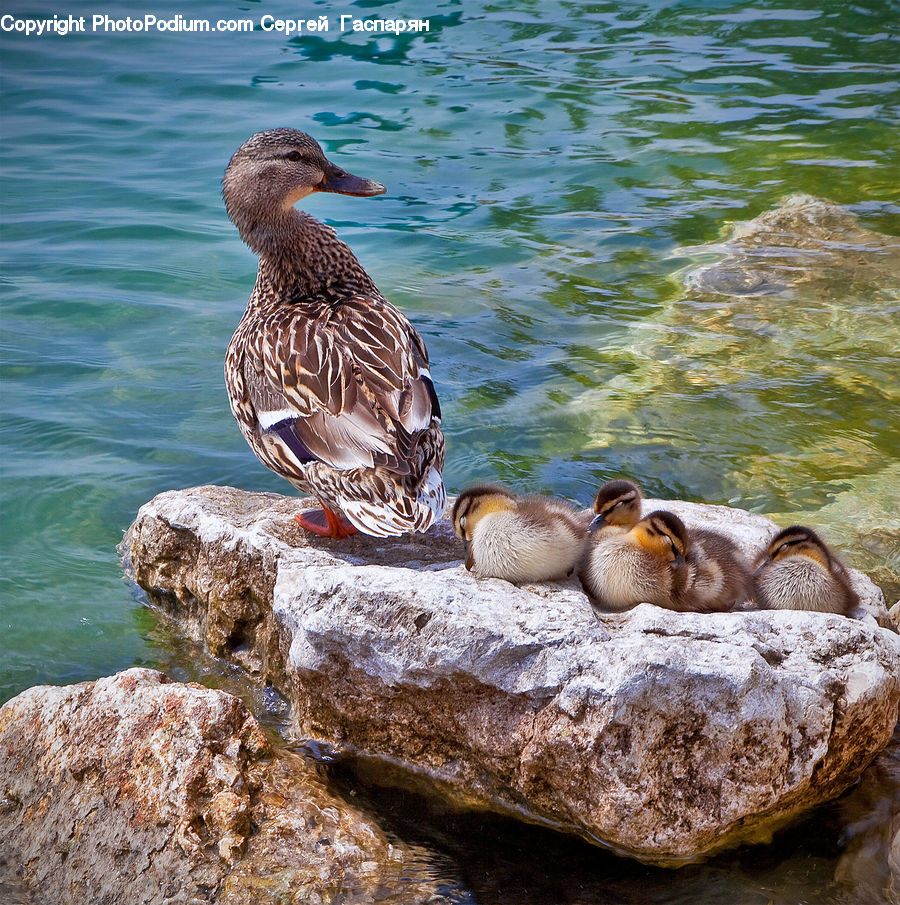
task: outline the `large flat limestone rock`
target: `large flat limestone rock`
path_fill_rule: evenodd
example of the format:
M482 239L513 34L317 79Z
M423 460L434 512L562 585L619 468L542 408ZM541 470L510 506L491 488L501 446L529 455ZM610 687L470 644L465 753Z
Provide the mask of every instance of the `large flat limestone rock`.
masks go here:
M493 807L565 830L629 856L660 864L680 864L744 841L763 840L787 820L846 789L892 737L900 699L900 642L887 621L882 595L863 575L854 572L854 584L864 601L855 618L799 612L674 613L646 604L624 614L604 614L594 609L576 582L518 587L499 580L476 580L462 567L462 546L444 520L427 534L386 541L359 536L340 542L307 537L293 522L297 499L212 486L163 493L141 509L122 546L131 573L153 602L218 656L227 657L278 688L292 703L296 733L400 763L471 804ZM688 525L710 524L728 532L748 550L760 547L775 530L771 522L740 510L666 501Z

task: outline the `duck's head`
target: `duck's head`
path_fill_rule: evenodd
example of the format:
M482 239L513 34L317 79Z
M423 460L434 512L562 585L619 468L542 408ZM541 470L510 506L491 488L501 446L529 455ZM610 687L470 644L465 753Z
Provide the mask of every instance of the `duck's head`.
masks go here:
M831 570L831 558L828 548L818 535L811 529L804 526L792 526L779 532L769 543L765 557L758 569L757 573L772 562L777 562L791 556L803 556L815 561L827 570Z
M596 514L588 528L592 532L606 525L612 525L629 529L640 520L641 513L642 495L640 489L631 481L619 479L608 481L601 486L596 495L593 504L593 510Z
M516 496L506 489L497 485L474 485L461 492L454 505L451 516L455 533L463 540L470 541L475 527L481 519L493 513L516 510Z
M379 183L352 175L329 161L318 143L307 134L291 128L278 128L257 133L241 145L232 157L226 169L223 182L223 195L228 213L246 241L249 233L262 221L276 220L280 212L288 212L298 201L314 192L328 192L359 196L371 196L384 193L387 189Z
M627 534L637 546L651 553L674 569L683 564L686 555L690 549L689 535L685 525L676 515L667 511L655 511L636 523Z

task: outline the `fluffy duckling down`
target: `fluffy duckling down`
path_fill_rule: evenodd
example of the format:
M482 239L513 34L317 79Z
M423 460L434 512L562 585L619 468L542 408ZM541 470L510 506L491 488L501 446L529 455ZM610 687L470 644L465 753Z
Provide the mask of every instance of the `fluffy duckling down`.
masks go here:
M781 531L771 540L767 548L757 559L754 577L754 595L760 608L769 609L793 609L849 615L859 604L859 599L851 585L849 575L845 567L825 543L812 529L802 526L792 526Z
M455 533L467 543L466 568L480 578L500 578L515 583L527 583L562 579L572 573L581 557L587 530L587 520L584 514L563 501L539 496L519 497L502 487L494 485L476 485L463 491L456 500L451 515Z
M596 531L589 536L579 576L585 591L596 603L609 610L623 611L645 602L672 609L680 609L685 581L685 556L689 549L687 529L678 517L669 512L657 511L650 514L625 531Z
M743 602L749 594L751 586L751 570L736 544L724 535L709 529L688 529L674 513L659 510L641 519L642 494L633 482L617 480L602 485L595 498L593 520L580 573L582 584L589 596L607 609L626 610L643 601L681 611L721 611Z
M616 479L605 482L596 493L593 504L594 517L589 526L589 531L593 534L600 532L602 536L627 533L641 518L643 498L640 488L630 480Z

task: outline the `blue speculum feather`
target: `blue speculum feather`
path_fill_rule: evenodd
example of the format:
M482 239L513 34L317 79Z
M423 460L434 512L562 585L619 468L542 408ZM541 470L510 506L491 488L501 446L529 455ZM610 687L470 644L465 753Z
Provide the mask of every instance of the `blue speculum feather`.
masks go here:
M293 427L296 419L292 418L288 418L278 422L270 427L269 431L278 435L291 450L300 462L304 464L316 460L316 458L305 446L294 431Z

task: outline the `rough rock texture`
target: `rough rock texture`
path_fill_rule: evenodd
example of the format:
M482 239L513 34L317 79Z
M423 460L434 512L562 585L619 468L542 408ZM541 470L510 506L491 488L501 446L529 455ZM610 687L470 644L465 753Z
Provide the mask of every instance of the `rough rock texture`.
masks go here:
M27 690L0 708L0 833L8 858L39 902L101 905L216 902L242 905L272 903L372 903L378 894L397 894L390 902L414 904L431 901L433 891L403 872L409 853L392 845L361 814L331 796L303 757L283 752L275 756L256 720L236 697L196 685L170 682L163 674L147 669L132 669L107 679L62 688L43 686Z
M162 494L141 509L122 546L135 578L152 600L219 656L229 657L280 688L293 705L297 732L403 763L463 798L544 822L646 861L679 864L744 840L762 839L784 821L847 788L891 738L900 699L900 640L861 609L859 619L797 611L682 615L644 604L625 614L599 614L575 584L516 587L500 580L476 581L461 565L462 547L444 520L427 535L389 541L360 537L338 542L307 537L291 522L298 500L214 486ZM687 524L716 524L748 548L761 546L775 529L769 521L737 510L666 502ZM869 610L885 620L883 597L863 575L853 579Z

